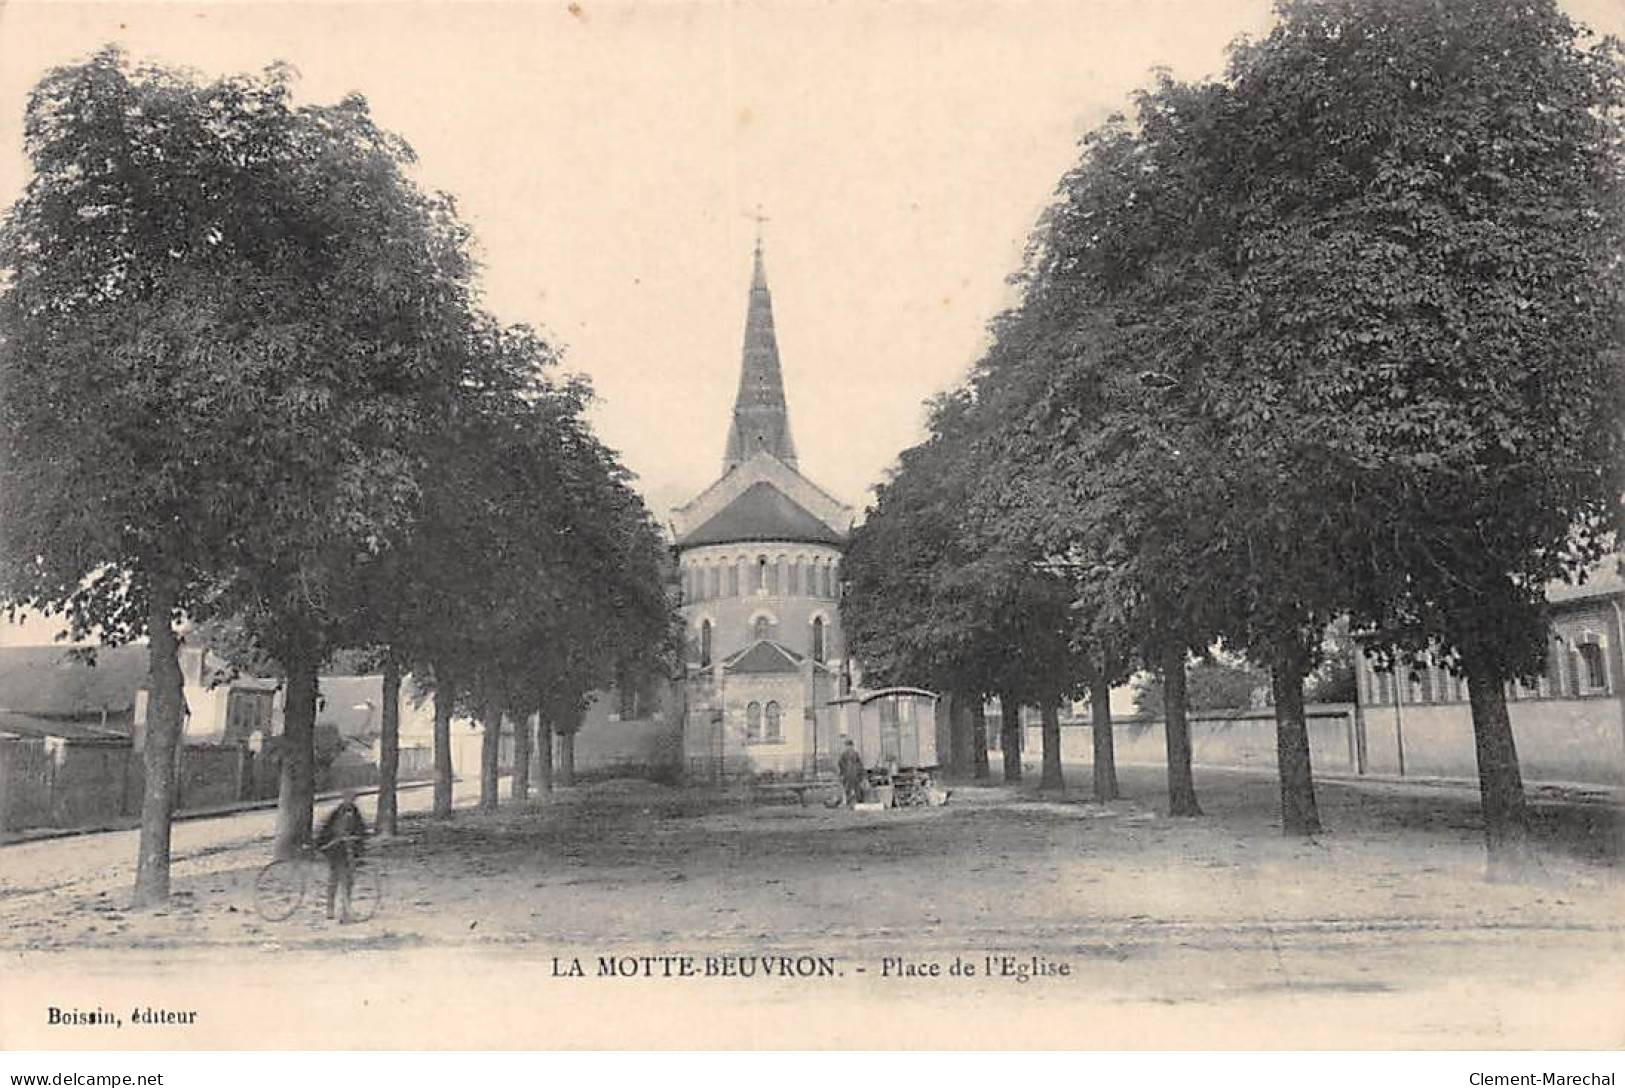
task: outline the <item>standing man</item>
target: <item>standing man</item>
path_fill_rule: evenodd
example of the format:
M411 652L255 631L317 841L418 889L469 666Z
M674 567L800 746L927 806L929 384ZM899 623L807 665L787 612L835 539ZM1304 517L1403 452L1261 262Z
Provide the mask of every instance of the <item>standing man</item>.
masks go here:
M863 762L851 739L847 738L838 761L838 769L843 785L847 805L851 807L863 799L863 781L865 770Z
M317 846L324 856L329 866L326 902L326 918L334 918L335 899L340 898L340 924L350 922L350 909L356 865L361 855L363 840L367 832L367 827L356 803L354 790L344 790L341 801L324 821L317 838Z

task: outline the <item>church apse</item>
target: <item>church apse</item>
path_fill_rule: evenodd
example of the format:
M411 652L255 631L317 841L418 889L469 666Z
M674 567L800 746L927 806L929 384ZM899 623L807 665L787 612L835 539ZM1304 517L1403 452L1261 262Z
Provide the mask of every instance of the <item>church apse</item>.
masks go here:
M689 773L700 778L809 774L832 761L836 725L828 701L839 694L845 656L838 606L841 559L853 512L802 474L793 441L772 305L760 242L754 254L737 393L724 449L721 476L694 500L673 512L688 652L684 749Z

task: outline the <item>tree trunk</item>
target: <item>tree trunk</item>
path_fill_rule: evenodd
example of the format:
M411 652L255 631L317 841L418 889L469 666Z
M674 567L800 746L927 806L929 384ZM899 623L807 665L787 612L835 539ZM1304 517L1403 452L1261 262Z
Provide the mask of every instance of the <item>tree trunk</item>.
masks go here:
M574 753L575 731L560 733L559 750L558 779L560 784L567 787L575 785L575 768Z
M990 780L991 774L987 741L987 724L983 696L978 692L971 706L972 732L972 752L975 780L984 782Z
M435 669L435 678L433 738L434 754L433 803L432 813L437 820L451 817L453 805L453 773L450 737L450 730L456 693L453 685L442 670Z
M181 742L183 715L183 679L178 658L179 645L173 630L174 593L165 586L153 586L148 619L149 665L153 687L148 703L143 748L145 776L138 851L138 865L132 903L138 908L166 902L169 895L171 823L175 793L177 748Z
M1304 711L1304 687L1305 659L1295 635L1279 640L1271 673L1272 690L1277 730L1278 773L1282 806L1282 826L1284 834L1310 836L1321 832L1314 790L1309 742Z
M315 660L293 657L284 662L286 674L286 694L284 708L284 728L281 740L282 763L273 853L279 858L293 857L311 841L315 793L314 734L318 688L318 669Z
M1061 735L1059 719L1059 702L1048 698L1041 706L1042 722L1042 769L1039 790L1065 790L1061 758Z
M554 786L554 735L553 724L543 707L538 713L538 741L540 788L543 793L550 793Z
M1099 802L1111 801L1121 797L1115 766L1114 736L1110 700L1111 684L1103 674L1091 682L1090 695L1093 742L1093 791L1095 800Z
M1001 747L1003 759L1003 778L1006 783L1014 783L1022 780L1020 706L1014 692L1001 692L1000 697L1001 721Z
M512 799L522 803L528 801L530 786L530 769L532 754L532 741L534 726L530 718L518 710L511 715L514 721L514 758L511 788Z
M499 773L502 714L486 706L482 713L482 730L480 793L479 808L484 811L495 811L499 803Z
M970 751L970 718L965 699L957 693L949 692L944 694L938 704L937 715L947 714L949 747L944 765L946 770L956 775L968 773L972 767L972 759Z
M1191 763L1192 755L1187 709L1186 679L1186 647L1179 643L1163 652L1165 733L1170 811L1171 816L1201 816L1195 792Z
M1518 878L1532 864L1526 804L1516 747L1506 704L1505 681L1491 655L1476 647L1462 646L1460 650L1466 674L1473 724L1489 872L1491 879Z
M383 668L379 776L379 788L376 813L376 830L380 836L395 836L398 832L399 724L399 700L401 681L401 668L397 659L392 654L386 658Z

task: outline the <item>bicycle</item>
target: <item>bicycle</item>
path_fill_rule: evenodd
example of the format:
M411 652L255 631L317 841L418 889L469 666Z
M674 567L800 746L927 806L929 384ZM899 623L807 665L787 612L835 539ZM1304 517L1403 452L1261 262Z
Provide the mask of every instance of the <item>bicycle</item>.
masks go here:
M255 903L257 911L265 921L280 922L293 916L303 904L314 874L317 886L325 892L328 865L320 850L306 843L294 857L277 859L262 867L255 879ZM359 855L355 860L349 908L346 918L354 922L367 922L377 913L383 898L382 872Z

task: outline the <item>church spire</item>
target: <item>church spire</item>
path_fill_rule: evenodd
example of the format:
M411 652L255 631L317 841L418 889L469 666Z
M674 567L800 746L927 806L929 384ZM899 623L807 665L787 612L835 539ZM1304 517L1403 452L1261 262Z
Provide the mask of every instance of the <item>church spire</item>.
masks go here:
M745 329L741 375L724 460L724 473L733 469L760 450L770 453L793 469L798 466L791 436L773 319L771 298L764 271L759 223Z

